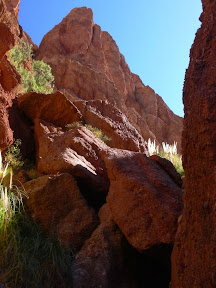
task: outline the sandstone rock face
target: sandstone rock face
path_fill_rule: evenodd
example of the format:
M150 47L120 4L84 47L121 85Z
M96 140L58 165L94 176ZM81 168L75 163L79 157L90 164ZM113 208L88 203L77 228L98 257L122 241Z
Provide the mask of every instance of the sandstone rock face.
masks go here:
M12 48L13 48L15 41L13 33L11 31L8 26L4 23L0 23L0 36L1 34L0 42L0 48L1 46L0 53L0 60L2 59L6 52Z
M180 188L182 187L183 183L182 179L180 175L176 170L174 166L170 161L165 158L162 158L156 155L153 155L149 157L156 162L171 178Z
M215 150L216 136L216 131L215 127L216 119L216 92L215 88L216 78L216 40L215 36L216 32L216 1L203 0L203 12L200 18L202 22L201 28L197 32L195 40L190 53L190 63L185 78L184 93L183 97L184 103L185 115L183 137L183 161L185 172L184 208L177 232L172 258L172 288L194 287L198 288L205 287L216 287L216 260L215 256L216 246L216 215L215 210L216 206L215 189L216 185L215 168L216 148Z
M101 100L85 101L81 100L77 101L70 100L64 95L58 91L50 95L40 94L32 92L18 96L18 106L31 120L40 119L47 121L63 128L64 128L66 124L70 124L77 121L81 121L84 124L89 124L102 130L104 134L110 137L109 146L121 149L125 149L134 151L147 153L145 141L138 131L130 124L126 116L121 111L111 104L106 101Z
M118 109L107 101L99 100L92 100L88 101L73 101L74 104L79 110L82 114L84 121L89 124L102 130L104 134L108 136L110 139L107 144L111 147L122 149L125 149L133 151L142 152L148 153L145 142L142 136L138 132L130 123L125 115Z
M12 13L14 13L14 14L18 19L19 6L20 0L5 0L7 8L8 11Z
M109 179L108 179L105 165L100 155L104 151L108 149L107 145L95 136L85 127L81 127L70 130L66 132L61 129L43 121L35 121L35 135L37 151L37 167L40 172L48 174L54 174L58 172L69 172L77 179L80 184L88 193L87 198L89 198L104 202L109 188Z
M31 181L27 182L24 187L29 197L26 201L28 207L29 207L32 217L38 222L39 222L46 231L52 234L57 234L61 243L64 245L73 249L79 249L87 238L88 239L98 224L96 216L93 210L89 208L79 190L75 181L71 175L66 173L53 176L43 176Z
M13 47L18 36L18 22L14 20L13 16L11 16L7 10L6 6L4 1L1 1L0 6L0 148L1 150L13 143L13 133L10 127L8 116L8 109L12 104L12 100L15 96L14 90L20 81L20 77L16 71L8 61L6 56L6 52Z
M116 222L130 244L135 248L142 251L161 244L173 244L177 226L177 220L181 213L183 206L181 199L182 193L181 189L158 164L143 154L129 151L116 149L108 153L105 157L105 162L110 182L110 187L107 199L114 221Z
M20 0L1 0L0 5L0 23L4 23L8 27L15 38L15 42L17 42L19 38L20 34L20 27L17 18L16 10L18 13L18 8Z
M177 141L179 145L178 149L181 150L181 142L182 120L181 118L173 114L160 97L149 87L144 85L138 76L132 73L120 52L115 42L107 32L103 32L99 26L93 23L93 16L91 10L84 7L74 9L64 18L60 24L56 26L44 36L36 56L37 59L41 59L50 64L55 78L56 87L68 94L70 98L74 99L95 100L107 100L123 112L132 124L146 141L149 137L156 140L160 143L165 141L171 144L173 141Z

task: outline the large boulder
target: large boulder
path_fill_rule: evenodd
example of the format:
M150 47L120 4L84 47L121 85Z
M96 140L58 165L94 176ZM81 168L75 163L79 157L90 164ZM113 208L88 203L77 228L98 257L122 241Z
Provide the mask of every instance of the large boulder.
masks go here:
M182 187L183 183L183 181L180 175L176 170L174 166L170 161L165 158L161 158L161 157L157 155L153 155L149 158L153 160L171 177L171 179L180 187Z
M216 151L215 147L216 143L216 131L215 127L216 119L216 29L216 2L209 0L203 0L203 12L199 18L202 23L201 27L197 32L195 40L190 53L190 63L186 73L183 93L184 107L185 112L183 136L183 163L185 171L185 176L184 209L179 224L172 256L172 288L194 287L198 288L205 287L216 287L216 259L215 255L216 249L216 198L215 194L216 180L215 168Z
M27 205L33 218L40 224L47 233L57 235L62 245L72 248L73 250L77 250L81 247L85 240L89 238L97 226L98 224L97 218L93 210L89 208L85 200L81 194L73 177L66 173L62 173L64 174L43 176L23 184L28 197L26 200Z
M19 107L27 116L33 120L36 119L41 119L61 127L65 127L65 125L73 122L82 120L81 115L77 108L65 97L66 96L58 91L52 94L44 94L33 92L26 93L19 96L17 101Z
M156 162L147 157L142 153L114 149L105 155L104 159L110 181L110 187L107 199L114 221L116 222L130 244L139 251L143 251L155 246L163 244L173 244L177 227L177 222L183 208L182 199L182 190L172 179L167 172L160 167Z
M108 32L101 31L100 27L93 23L93 14L91 10L85 7L74 9L64 18L60 24L55 26L52 30L45 35L40 45L35 59L43 60L51 65L57 89L64 91L72 99L97 100L107 100L123 112L129 120L131 124L135 127L145 140L149 138L156 139L160 144L163 140L169 143L178 142L178 150L180 151L181 143L182 119L174 114L163 101L161 97L154 92L150 87L144 85L138 76L133 74L130 70L123 56L119 51L118 47Z
M41 120L37 120L35 123L35 135L37 154L37 168L42 173L51 174L55 174L58 172L69 172L77 179L79 186L85 193L88 200L94 200L100 202L104 202L109 188L109 179L108 179L105 165L100 155L102 151L106 151L109 147L84 126L75 128L68 131L65 131L60 128Z

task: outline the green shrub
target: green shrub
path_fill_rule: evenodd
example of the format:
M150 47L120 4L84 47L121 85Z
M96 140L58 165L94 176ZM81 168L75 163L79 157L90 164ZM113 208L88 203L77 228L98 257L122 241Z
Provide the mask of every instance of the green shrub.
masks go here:
M34 91L36 92L47 93L51 93L53 92L53 88L54 76L52 75L51 68L48 64L44 63L43 61L33 60L33 61L32 65L33 69L35 84Z
M106 143L107 142L111 140L112 139L107 136L105 135L104 134L101 130L97 128L92 126L93 125L86 124L85 127L90 130L93 134L101 140Z
M32 57L32 45L27 44L24 40L21 40L19 44L15 45L8 53L8 58L12 65L16 67L17 68L22 64L23 64L27 65L31 59Z
M32 60L32 45L27 44L25 41L21 40L19 44L15 45L8 53L8 59L11 63L11 64L15 66L21 77L21 83L22 87L21 92L27 92L34 91L40 93L52 93L53 91L54 76L52 75L50 66L42 61Z
M13 170L14 171L16 172L23 166L24 162L22 161L22 157L20 151L21 140L19 139L18 139L12 144L14 145L9 146L7 152L5 153L4 160Z
M83 126L83 123L80 121L77 121L70 123L66 125L65 126L65 130L68 131L72 129L74 129L78 127Z

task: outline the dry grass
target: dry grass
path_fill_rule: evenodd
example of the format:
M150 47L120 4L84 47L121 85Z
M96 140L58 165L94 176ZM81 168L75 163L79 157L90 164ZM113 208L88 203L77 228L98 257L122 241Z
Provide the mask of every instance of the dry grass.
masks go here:
M156 145L155 140L152 143L150 139L148 139L147 145L149 154L150 156L153 155L157 155L170 161L174 166L176 170L181 176L182 177L184 177L184 170L182 164L182 157L177 151L177 142L175 142L171 145L167 143L163 142L162 144L162 148L159 147L159 145Z

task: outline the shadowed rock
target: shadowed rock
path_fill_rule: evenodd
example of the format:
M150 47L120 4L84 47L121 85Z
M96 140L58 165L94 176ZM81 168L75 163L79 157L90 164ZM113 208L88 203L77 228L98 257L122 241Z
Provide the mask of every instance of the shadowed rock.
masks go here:
M88 207L86 202L80 192L74 179L71 175L64 173L65 174L43 176L28 182L24 186L25 190L29 198L26 201L28 207L33 218L50 234L57 234L61 243L66 246L76 250L80 248L86 239L88 239L98 224L96 216L93 210Z
M185 173L184 209L179 224L172 256L172 288L197 287L195 288L210 287L216 287L216 259L215 255L216 249L216 198L215 194L216 180L215 169L216 149L216 36L216 1L203 0L203 12L200 17L202 23L201 27L197 32L195 40L190 53L190 63L186 73L183 93L183 97L185 114L183 136L183 162Z
M132 246L140 251L146 250L154 246L162 244L173 244L177 227L177 220L181 213L183 206L181 198L182 196L182 190L157 163L152 160L141 153L132 152L124 150L119 150L115 149L107 154L104 158L110 182L110 187L107 199L114 221L116 222L128 241Z
M116 224L112 221L109 209L107 203L101 209L104 211L98 213L103 215L100 218L101 223L93 233L90 239L86 241L80 252L76 255L73 268L74 283L73 287L77 288L81 287L85 288L94 287L100 287L107 288L111 287L116 288L124 288L137 287L132 285L135 281L132 276L133 274L132 259L128 260L130 247L129 248L123 235L118 228Z

